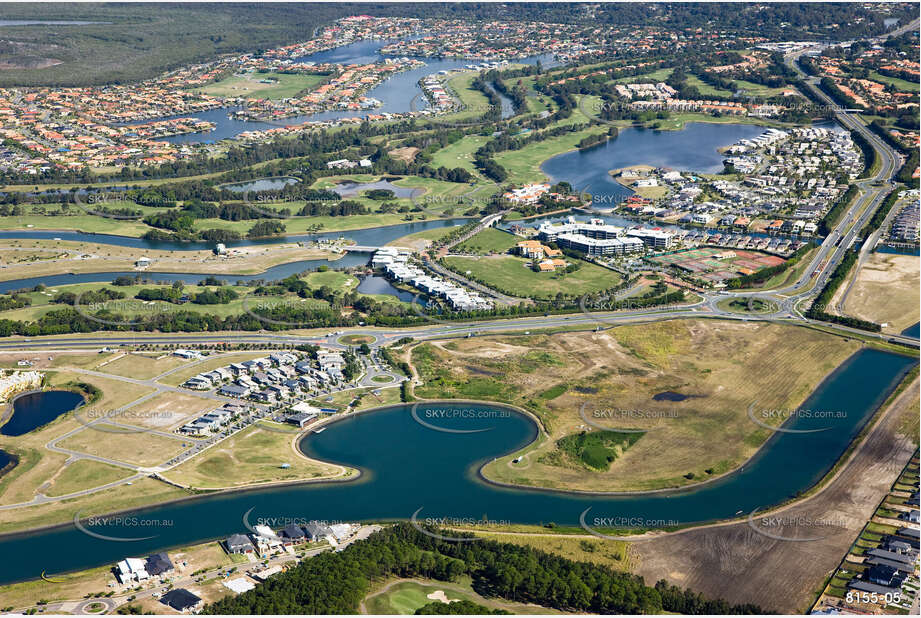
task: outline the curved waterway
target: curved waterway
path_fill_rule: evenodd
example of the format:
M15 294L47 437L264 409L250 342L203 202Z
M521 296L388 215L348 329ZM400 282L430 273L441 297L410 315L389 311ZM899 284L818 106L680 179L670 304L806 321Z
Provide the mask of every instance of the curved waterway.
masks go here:
M356 244L366 246L381 246L406 235L430 229L463 225L469 219L459 218L450 219L434 219L352 230L298 234L258 239L245 239L223 243L228 247L263 245L273 245L298 242L310 242L324 240L336 240L342 238L353 240ZM73 241L155 250L190 251L207 249L214 246L214 243L196 242L153 241L141 238L108 234L98 234L74 231L44 230L9 230L0 232L0 239L39 239Z
M0 562L0 584L110 563L128 556L142 556L156 550L183 546L245 531L244 516L251 523L266 519L365 521L408 519L421 507L418 518L472 518L528 524L578 525L580 514L590 507L589 523L597 517L637 517L649 520L671 520L686 524L729 518L783 502L812 486L826 474L915 360L907 357L865 348L851 357L819 386L802 408L839 412L827 419L794 417L786 427L797 429L830 428L816 433L775 433L753 460L727 477L692 490L625 496L602 496L494 486L476 477L481 464L531 443L538 431L527 416L492 405L464 404L419 404L415 417L406 405L348 417L302 440L301 449L310 456L358 467L363 472L359 480L297 485L195 498L138 511L135 518L82 524L90 531L107 536L142 540L118 542L96 539L70 524L54 529L0 538L0 553L17 559ZM431 425L451 429L485 429L476 433L448 433L431 429Z
M417 68L395 74L367 92L366 96L377 99L383 104L379 107L361 111L333 110L282 119L283 124L294 125L310 121L327 121L379 113L404 113L425 109L428 103L418 83L420 79L439 72L465 68L480 63L474 60L430 58L418 58L426 64ZM158 138L164 141L180 143L211 142L234 137L243 132L276 128L279 124L256 121L243 121L228 117L228 113L240 108L229 107L194 113L196 118L216 123L213 131ZM294 59L295 63L315 63L364 64L383 61L386 57L380 54L380 49L394 40L373 40L357 42ZM546 54L514 60L515 63L534 64L540 61L545 68L557 65L551 54ZM154 120L188 117L190 113L153 119Z

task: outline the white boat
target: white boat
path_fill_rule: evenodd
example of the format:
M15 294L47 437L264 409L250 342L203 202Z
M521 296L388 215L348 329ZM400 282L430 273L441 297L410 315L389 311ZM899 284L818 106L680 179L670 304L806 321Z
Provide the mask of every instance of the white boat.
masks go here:
M326 430L326 427L320 427L322 428L314 429L314 433L320 433Z

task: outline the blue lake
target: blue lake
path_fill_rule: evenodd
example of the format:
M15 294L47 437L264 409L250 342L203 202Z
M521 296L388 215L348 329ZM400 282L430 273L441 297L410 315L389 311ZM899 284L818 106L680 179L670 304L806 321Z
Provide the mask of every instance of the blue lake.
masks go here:
M363 475L356 481L306 484L201 497L138 511L147 526L112 521L85 527L99 534L126 538L155 537L128 542L105 541L84 534L72 524L27 534L0 537L0 552L17 560L0 562L0 583L38 577L44 571L53 574L115 562L124 558L245 532L244 515L250 519L285 518L354 521L408 520L420 507L419 518L484 518L527 524L577 525L581 512L591 507L591 517L639 517L649 520L672 520L684 524L731 518L780 503L811 487L829 471L873 413L917 360L866 348L852 356L805 400L803 409L841 411L832 419L794 417L787 427L797 429L831 428L815 433L775 433L752 460L739 470L700 488L653 494L606 496L496 486L479 480L477 472L484 462L529 444L538 434L531 419L498 406L442 403L421 403L415 416L445 429L487 429L465 434L438 432L416 421L407 405L350 416L302 440L301 449L309 456L359 467Z
M249 191L253 192L264 191L280 190L289 185L298 183L299 179L287 177L281 177L277 178L264 178L242 183L237 183L222 185L222 188L235 193L241 193Z
M82 395L69 391L50 390L46 391L26 393L16 398L13 403L13 413L9 420L0 428L0 434L7 436L21 436L52 421L61 415L74 409L84 401Z

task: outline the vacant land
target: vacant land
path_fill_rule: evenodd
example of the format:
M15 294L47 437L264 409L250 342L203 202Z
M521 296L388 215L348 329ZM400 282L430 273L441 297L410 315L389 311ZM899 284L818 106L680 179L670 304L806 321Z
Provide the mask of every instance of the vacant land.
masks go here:
M119 423L163 430L168 430L220 405L220 402L196 396L190 393L181 393L170 391L165 391L157 395L121 412L116 419Z
M149 379L157 376L186 364L188 361L167 352L150 354L140 353L129 353L104 365L100 370L111 374L138 379Z
M257 99L283 99L293 97L302 91L312 89L327 80L329 76L325 74L311 73L284 73L272 72L262 73L254 72L243 74L236 74L192 91L220 97L243 97Z
M796 409L823 378L859 347L857 343L794 326L713 321L678 320L651 324L618 327L603 332L481 338L425 343L413 348L412 360L424 384L414 389L418 397L482 399L516 404L538 414L550 436L516 453L487 464L483 473L495 480L523 485L599 491L645 490L690 485L737 468L754 453L771 432L752 423L746 411L753 402L763 409ZM644 431L633 443L619 439L596 445L572 442L572 437L600 429ZM590 465L612 454L608 467Z
M294 439L297 432L296 427L267 422L262 422L246 429L225 440L168 472L164 475L174 482L198 489L214 489L262 483L313 479L335 476L344 472L341 467L308 459L295 450Z
M513 296L546 299L554 298L559 294L574 297L615 287L623 280L619 274L606 268L583 261L578 262L581 267L573 272L535 272L528 265L530 261L520 257L499 255L478 257L446 257L445 262L454 270L490 287ZM570 258L568 262L576 262Z
M672 584L689 588L710 598L722 598L731 603L754 603L771 612L807 614L828 575L832 574L905 465L917 452L917 445L897 429L904 413L917 397L918 382L914 380L892 403L889 411L856 450L854 456L824 490L803 501L771 514L783 520L840 522L844 524L822 527L822 539L811 542L786 542L774 540L754 532L747 522L715 527L694 529L631 545L638 555L638 566L633 570L650 582L664 578ZM786 536L803 536L803 527L794 524L780 533Z
M294 261L317 259L336 259L337 255L314 247L304 247L291 243L234 248L227 255L217 256L210 250L179 251L145 250L142 254L151 260L151 265L142 271L136 269L135 262L141 255L136 248L72 241L7 239L0 241L0 280L6 280L53 275L98 272L135 271L142 279L146 272L181 272L225 275L258 274L273 266ZM102 216L93 218L103 220Z
M180 438L174 439L159 435L133 430L120 429L114 425L99 423L85 429L57 443L58 447L141 466L153 466L164 462L184 451L183 443Z
M520 238L507 232L490 227L488 227L461 244L456 246L454 250L457 252L463 252L480 254L497 253L506 253L520 241Z
M119 510L136 508L187 496L187 492L149 478L141 478L132 485L122 485L76 498L14 509L0 511L0 533L4 533L52 525L72 521L75 513L79 513L83 516L113 512Z
M919 321L919 304L921 300L919 289L919 277L921 277L921 260L918 256L889 254L876 252L871 254L858 273L856 281L848 296L844 307L846 314L879 323L885 323L884 332L898 333ZM841 287L846 288L847 281Z
M60 496L91 488L98 487L131 476L132 472L128 469L91 460L78 460L64 468L51 483L50 487L43 492L49 496Z

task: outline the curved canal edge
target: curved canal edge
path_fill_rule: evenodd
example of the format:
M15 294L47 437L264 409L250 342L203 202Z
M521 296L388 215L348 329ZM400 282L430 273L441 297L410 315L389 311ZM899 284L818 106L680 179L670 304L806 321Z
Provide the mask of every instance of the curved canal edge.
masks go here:
M479 516L478 505L484 504L492 516L532 524L554 520L565 525L594 500L567 492L539 492L529 488L504 489L469 478L482 461L518 450L533 442L538 428L530 416L515 414L496 431L448 440L412 421L408 404L397 404L371 409L336 419L337 429L318 435L307 455L337 464L337 452L355 467L365 466L372 472L361 482L345 487L341 481L293 481L291 490L257 487L185 496L172 502L190 502L173 508L166 502L121 511L168 519L157 539L127 548L106 547L64 523L47 534L34 530L3 535L4 551L24 551L30 556L22 563L4 570L1 577L8 582L34 577L51 562L58 565L54 572L69 572L103 564L125 552L134 553L194 545L238 531L241 524L235 514L257 505L261 515L310 517L368 522L405 519L421 505L429 505L425 514ZM688 529L712 523L740 509L760 509L757 499L774 508L784 500L804 498L805 488L816 485L845 453L848 445L860 442L861 426L865 425L898 387L905 373L916 366L914 360L873 350L873 355L850 369L862 372L869 366L878 367L878 377L851 408L850 422L830 448L814 450L813 468L789 480L793 485L772 489L767 496L741 496L728 487L730 494L707 497L713 491L697 488L672 496L598 499L599 505L624 515L661 515L671 513L687 522ZM852 401L853 391L867 381L847 380L853 389L836 393L842 402ZM54 551L65 541L80 549L66 558ZM341 421L361 419L361 426L342 427ZM403 408L406 414L368 414ZM745 472L756 482L758 470L754 466ZM383 499L405 487L404 495L393 494L393 502ZM137 530L132 529L121 534L135 537ZM442 404L465 405L449 399ZM518 412L513 406L501 405L506 410ZM785 445L802 451L799 444ZM681 525L662 530L666 534ZM786 450L775 455L785 457Z

